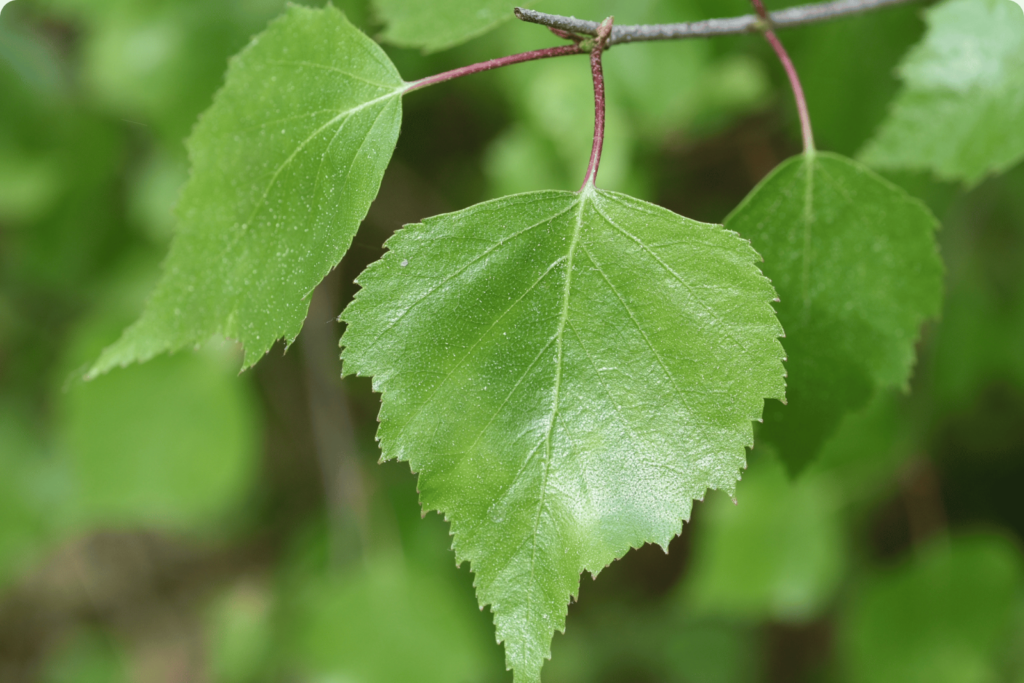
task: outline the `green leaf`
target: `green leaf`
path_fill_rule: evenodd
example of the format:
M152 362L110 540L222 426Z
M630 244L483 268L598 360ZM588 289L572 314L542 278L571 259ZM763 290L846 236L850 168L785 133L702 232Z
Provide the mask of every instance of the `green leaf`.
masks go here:
M909 398L894 390L878 392L865 408L845 416L834 434L823 446L819 457L802 477L820 476L837 481L842 487L837 496L846 503L869 501L880 504L892 495L891 484L898 479L899 471L919 447L912 435L917 425L906 415Z
M381 37L388 42L403 47L420 48L426 52L434 52L453 47L489 31L501 24L514 18L514 7L531 7L537 4L535 0L531 2L515 2L511 0L433 0L429 3L418 0L374 0L377 14L387 25Z
M303 680L330 681L359 681L363 683L393 683L399 681L421 681L425 683L466 683L486 680L496 664L491 658L494 646L480 626L471 596L458 590L446 576L392 555L370 555L350 570L317 577L304 576L294 591L286 593L284 601L283 657L287 670L298 670L311 676Z
M97 104L118 116L144 123L177 148L189 132L198 114L209 106L213 95L222 82L224 66L230 56L243 48L251 37L282 11L285 3L280 0L237 2L194 0L107 3L93 0L67 12L89 28L84 31L81 46L81 79L92 94Z
M912 368L920 325L940 312L943 270L934 235L937 222L925 205L858 163L835 154L819 153L786 160L758 186L726 220L727 227L750 239L766 260L763 269L779 291L778 315L786 332L788 407L770 403L765 412L765 425L759 436L779 446L780 456L792 472L801 470L815 455L846 413L865 406L877 387L904 386Z
M42 683L126 683L130 680L126 663L129 659L129 653L116 634L94 628L85 627L84 629L74 630L48 653L38 680Z
M162 278L140 319L100 356L88 375L95 376L112 368L202 342L217 334L239 340L245 349L244 367L252 366L280 337L292 342L299 332L308 307L308 294L342 258L378 189L398 136L404 83L382 50L331 7L319 10L293 6L231 62L225 86L199 122L188 144L193 171L177 208L179 222Z
M872 135L887 115L891 102L900 88L895 69L910 47L920 39L924 31L920 16L922 7L914 2L888 7L883 11L851 16L841 21L820 23L807 30L786 34L786 46L797 66L813 119L815 140L825 149L847 155L855 154ZM795 121L795 108L787 104L787 108ZM855 52L858 59L848 59Z
M56 537L55 509L59 509L63 492L59 471L55 471L44 447L30 428L30 420L23 410L5 400L0 400L0 593L4 592L9 583L20 578L36 562L48 543Z
M745 475L735 503L722 495L716 496L704 506L693 537L694 549L682 595L688 612L731 619L763 620L770 619L779 622L805 622L819 615L838 586L844 566L843 536L835 502L839 493L827 477L804 477L792 482L779 461L759 452L753 456L751 468Z
M407 460L418 475L422 505L442 512L451 522L457 561L471 561L480 604L492 606L498 636L517 681L537 681L555 629L564 629L568 600L578 594L580 572L596 573L631 548L652 541L666 548L707 488L733 490L752 440L751 420L760 418L764 397L784 397L780 328L770 304L775 292L755 266L757 255L746 241L718 226L698 223L621 194L587 188L581 193L549 191L506 197L407 227L388 240L389 253L359 276L363 288L345 312L344 373L374 376L374 387L383 393L379 438L385 459Z
M74 387L62 403L62 425L79 494L80 516L90 522L123 526L155 525L175 529L206 526L241 503L249 490L257 467L256 426L258 422L251 395L228 366L204 355L184 355L164 359Z
M851 683L898 681L905 683L979 683L1006 679L999 657L1010 633L1016 603L1022 587L1022 557L1014 542L996 535L977 535L935 540L900 565L867 581L853 597L841 621L839 644Z
M928 31L923 41L911 51L899 69L905 85L882 127L860 155L865 162L884 169L930 170L940 178L976 183L988 174L1006 171L1024 158L1024 30L1024 14L1009 0L948 0L927 11Z
M728 623L695 619L690 612L678 609L664 601L637 600L637 595L660 590L649 585L634 591L618 585L614 593L605 587L597 604L588 603L580 618L574 618L572 628L554 642L552 660L544 669L544 680L561 682L608 681L631 683L638 681L659 681L677 683L755 683L760 680L761 649L759 635L753 627L733 621ZM606 674L614 669L618 675L610 680ZM647 556L647 562L658 553L650 551Z
M150 363L72 386L56 398L58 428L66 457L65 462L75 482L75 523L124 527L153 526L178 530L200 528L209 531L226 514L234 512L249 494L259 462L257 427L260 421L250 387L235 375L236 357L209 348L202 353L160 358ZM88 346L100 331L110 328L100 319L80 331L76 346Z

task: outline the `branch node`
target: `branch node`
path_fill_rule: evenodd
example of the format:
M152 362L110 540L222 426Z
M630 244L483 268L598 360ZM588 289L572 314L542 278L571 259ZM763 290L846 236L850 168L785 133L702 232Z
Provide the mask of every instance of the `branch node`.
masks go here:
M611 34L614 21L614 16L609 16L599 25L595 39L594 49L604 50L607 46L607 43Z

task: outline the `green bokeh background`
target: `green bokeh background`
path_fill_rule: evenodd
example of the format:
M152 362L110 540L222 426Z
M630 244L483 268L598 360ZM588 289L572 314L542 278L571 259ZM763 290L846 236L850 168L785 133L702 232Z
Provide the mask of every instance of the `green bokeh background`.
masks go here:
M79 371L141 310L173 231L173 206L187 171L183 140L221 82L228 58L284 7L280 0L16 0L0 12L0 682L406 682L510 682L487 613L476 610L469 568L455 568L446 523L435 514L420 518L413 477L402 464L376 465L376 399L366 379L338 379L336 315L355 291L352 281L400 225L513 191L577 188L588 158L592 121L589 72L579 58L525 64L424 90L406 97L402 137L376 202L343 263L317 291L307 329L291 349L280 347L242 376L238 349L216 342L82 384ZM889 176L931 206L941 221L947 292L942 322L925 328L910 393L881 394L861 413L849 416L817 462L793 482L770 451L755 449L734 500L711 493L668 552L645 546L584 583L543 675L548 683L916 683L1024 683L1024 277L1024 167L967 189L915 175ZM746 37L616 47L606 55L609 130L600 183L703 221L720 221L772 167L799 149L798 126L785 77L762 40ZM853 155L876 129L898 87L893 67L922 34L921 5L913 4L781 34L803 78L820 148ZM630 23L690 20L748 12L745 0L546 0L542 10ZM458 48L427 56L408 49L386 48L407 80L469 63L557 42L541 28L511 22ZM371 35L381 35L380 14L359 0L335 3Z

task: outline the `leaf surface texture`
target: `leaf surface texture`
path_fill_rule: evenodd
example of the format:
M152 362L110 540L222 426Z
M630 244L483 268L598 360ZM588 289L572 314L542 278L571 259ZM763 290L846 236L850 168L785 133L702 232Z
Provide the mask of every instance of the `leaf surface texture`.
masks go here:
M471 561L480 604L490 606L516 681L537 681L555 629L563 630L568 601L577 595L581 571L596 573L631 548L650 542L666 546L708 488L733 490L766 397L784 397L781 331L771 306L775 291L754 264L758 257L748 243L718 226L698 223L621 194L588 189L580 193L549 191L509 196L404 228L387 242L389 252L359 277L362 289L345 313L344 373L374 376L375 389L383 393L379 438L385 459L406 460L418 475L422 505L442 512L451 522L457 561Z
M763 269L779 292L778 316L786 332L788 405L769 404L765 412L765 425L759 435L778 446L782 458L792 472L800 470L813 459L847 412L866 406L877 387L904 386L915 359L915 345L922 322L940 314L943 270L935 238L937 222L925 205L855 161L821 151L812 157L798 156L785 161L763 181L726 220L727 227L750 239L765 259Z
M178 226L160 281L140 319L100 356L90 375L204 341L217 334L239 340L245 349L245 367L253 365L280 337L292 342L299 332L308 307L308 294L342 258L377 191L397 139L405 84L384 52L331 6L321 10L293 6L231 62L224 87L187 142L193 171L177 207Z

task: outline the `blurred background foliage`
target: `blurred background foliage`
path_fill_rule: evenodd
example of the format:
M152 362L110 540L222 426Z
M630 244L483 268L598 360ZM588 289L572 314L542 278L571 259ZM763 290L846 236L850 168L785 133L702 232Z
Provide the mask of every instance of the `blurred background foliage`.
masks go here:
M353 279L401 224L513 191L576 188L588 158L592 121L589 73L579 58L527 64L422 91L408 98L403 134L377 200L345 260L315 293L305 331L293 349L279 348L241 377L237 350L227 344L162 358L82 384L78 371L140 311L173 231L172 208L188 170L182 140L219 85L228 59L284 7L282 0L16 0L0 13L0 680L7 682L509 682L487 613L476 611L468 567L454 568L446 523L434 513L421 520L412 476L402 464L376 465L376 399L366 379L338 379L336 315L354 292ZM1024 168L969 190L916 176L892 177L937 212L948 273L944 321L925 329L910 393L883 394L861 413L848 418L819 461L793 482L768 450L755 450L735 500L711 494L667 554L651 546L633 552L584 584L544 675L549 683L1024 682L1024 277ZM610 120L601 183L698 219L719 222L774 165L799 149L795 114L783 75L762 41L751 37L618 46L605 57ZM853 155L880 122L897 87L892 68L923 31L919 5L911 5L788 32L783 36L804 79L820 147ZM546 0L544 10L629 23L689 20L748 12L745 0ZM408 80L467 63L558 42L541 28L510 22L462 47L432 55L387 48ZM372 36L384 30L379 13L360 0L343 0L339 5Z

